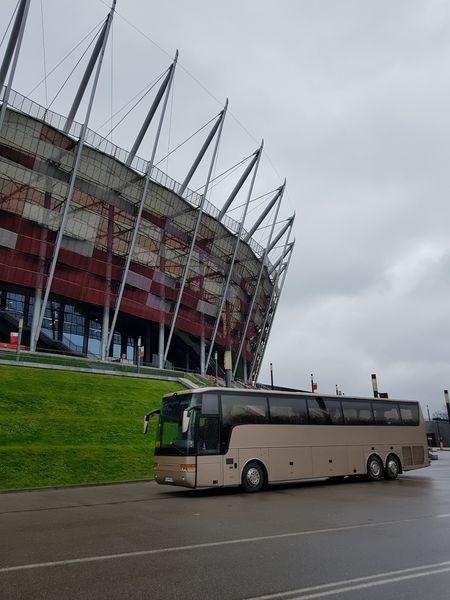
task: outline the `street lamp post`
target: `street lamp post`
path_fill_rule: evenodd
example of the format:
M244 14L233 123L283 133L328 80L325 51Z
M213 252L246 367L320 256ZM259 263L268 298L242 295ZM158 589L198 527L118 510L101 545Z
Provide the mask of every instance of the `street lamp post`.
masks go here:
M19 320L19 327L17 341L16 357L16 361L20 361L20 350L22 335L24 320L25 319L21 318Z
M142 340L141 336L138 337L137 348L137 371L138 375L140 373L141 359L141 346Z

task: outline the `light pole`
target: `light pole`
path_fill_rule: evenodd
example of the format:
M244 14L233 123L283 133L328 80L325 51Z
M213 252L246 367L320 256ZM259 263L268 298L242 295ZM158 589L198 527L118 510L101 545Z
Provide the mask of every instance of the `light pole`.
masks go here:
M21 318L19 320L19 327L17 341L16 360L17 361L21 360L20 359L20 350L22 335L24 320L25 319Z
M215 380L217 386L218 378L218 354L217 349L214 354L215 366Z
M377 377L376 374L371 374L372 385L374 398L378 398L379 396L377 381Z
M137 346L138 344L137 351L137 372L139 375L140 371L141 361L142 357L142 353L143 347L141 346L142 342L142 340L141 336L138 337Z
M271 361L270 366L270 373L271 385L271 389L274 389L273 374L273 365Z

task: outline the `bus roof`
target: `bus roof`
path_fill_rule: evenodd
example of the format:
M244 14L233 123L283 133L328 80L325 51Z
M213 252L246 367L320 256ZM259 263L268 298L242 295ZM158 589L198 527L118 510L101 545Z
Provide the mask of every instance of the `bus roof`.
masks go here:
M270 394L294 396L308 396L323 397L344 400L348 399L353 400L367 400L371 401L375 400L387 402L407 402L419 404L419 402L415 400L376 398L371 397L350 395L338 396L335 394L325 394L314 392L300 391L296 392L292 391L285 391L266 389L259 389L237 388L211 386L211 387L194 388L164 395L162 399L178 396L205 393L218 393L222 392L239 394L258 395L265 395Z

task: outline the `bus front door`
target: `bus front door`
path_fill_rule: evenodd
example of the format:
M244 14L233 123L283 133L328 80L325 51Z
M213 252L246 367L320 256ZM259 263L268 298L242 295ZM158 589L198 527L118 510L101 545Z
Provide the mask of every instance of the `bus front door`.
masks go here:
M219 421L218 416L199 415L197 429L197 487L219 487L223 485L223 475L222 456L219 455Z

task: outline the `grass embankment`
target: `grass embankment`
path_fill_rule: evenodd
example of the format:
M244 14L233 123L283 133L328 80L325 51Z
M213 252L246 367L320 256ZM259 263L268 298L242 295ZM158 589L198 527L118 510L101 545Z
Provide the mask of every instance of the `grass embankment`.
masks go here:
M173 382L49 370L0 365L0 489L117 481L151 477L153 464L152 453L155 425L154 418L148 436L142 434L143 414L159 405L162 396L166 393L183 389L180 384Z

